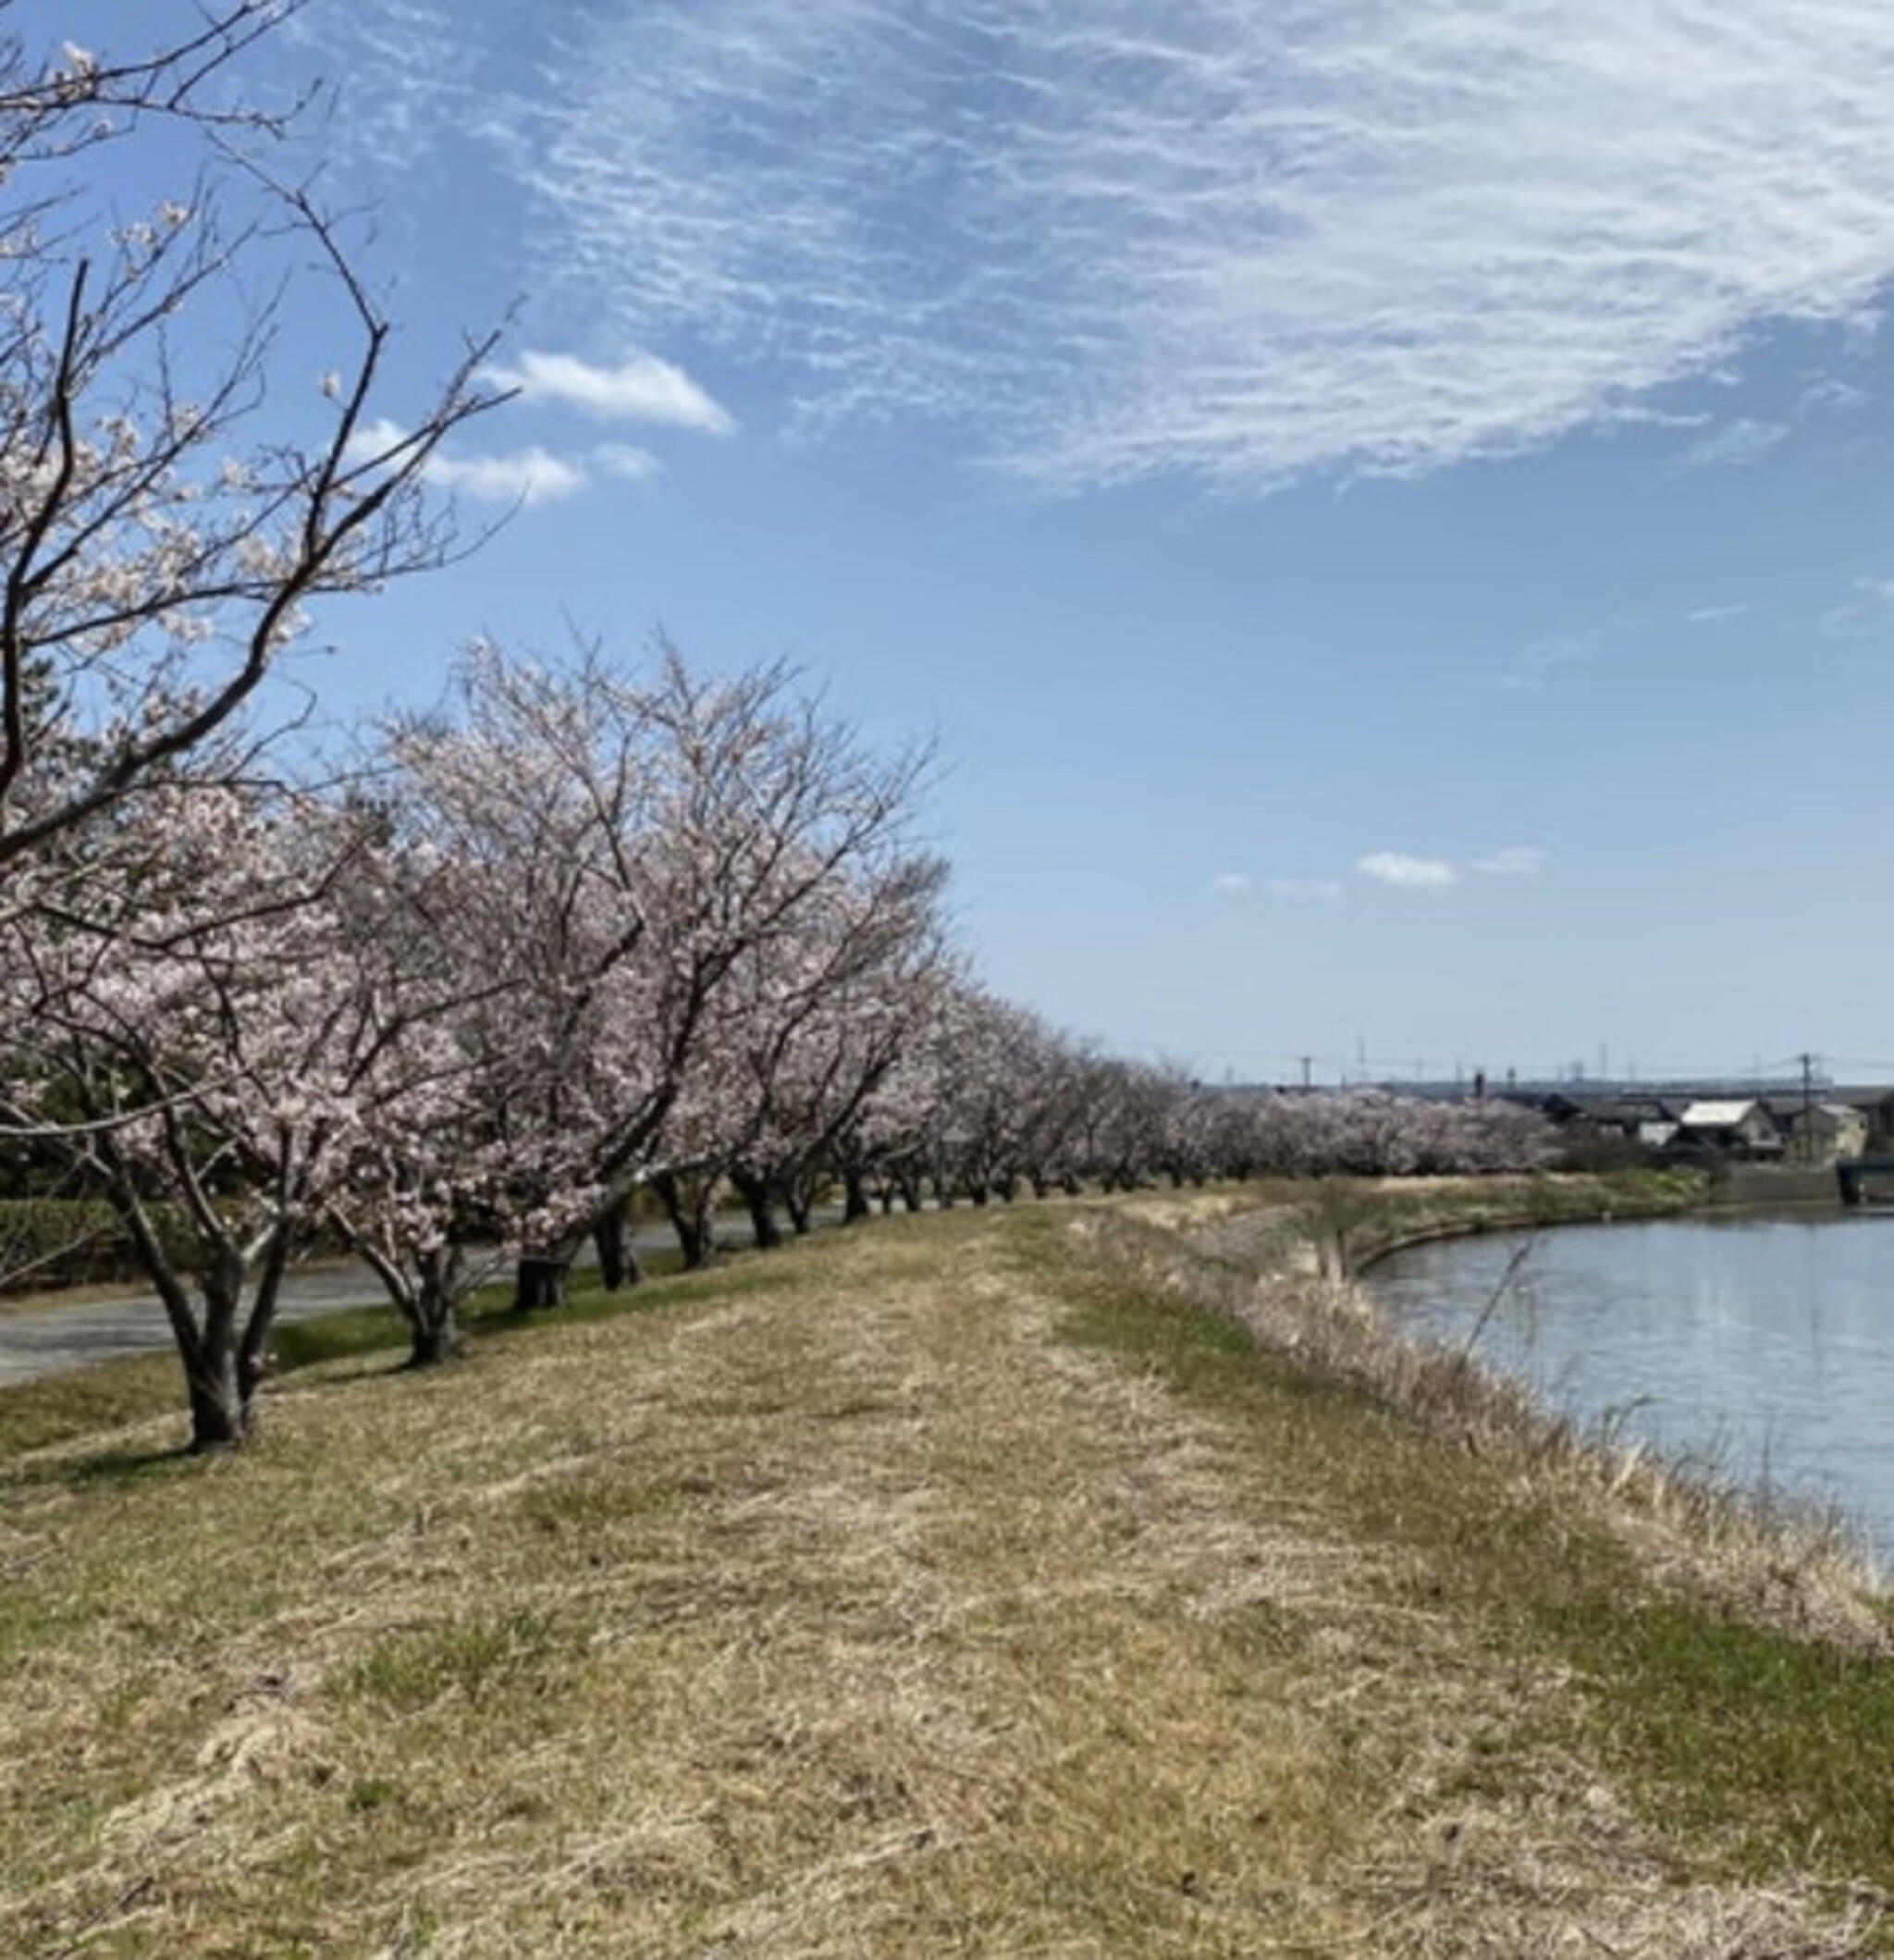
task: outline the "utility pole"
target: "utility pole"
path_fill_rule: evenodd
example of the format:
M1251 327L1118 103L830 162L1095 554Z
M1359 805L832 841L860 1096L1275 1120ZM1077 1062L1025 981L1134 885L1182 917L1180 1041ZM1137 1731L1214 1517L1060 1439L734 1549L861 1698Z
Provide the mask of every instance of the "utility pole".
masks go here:
M1810 1163L1815 1162L1816 1140L1813 1123L1813 1069L1814 1058L1811 1054L1804 1052L1800 1057L1802 1079L1802 1150L1797 1153Z
M1312 1086L1311 1075L1312 1056L1305 1054L1300 1059L1302 1077L1302 1088L1305 1093L1309 1092Z

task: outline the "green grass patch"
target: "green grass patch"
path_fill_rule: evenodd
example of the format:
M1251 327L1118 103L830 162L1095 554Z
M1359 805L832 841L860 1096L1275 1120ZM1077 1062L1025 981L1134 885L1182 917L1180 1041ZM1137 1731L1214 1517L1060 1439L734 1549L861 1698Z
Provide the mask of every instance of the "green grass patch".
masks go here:
M1734 1831L1743 1867L1758 1876L1777 1866L1805 1866L1894 1886L1894 1808L1888 1804L1887 1766L1894 1760L1894 1662L1753 1624L1703 1603L1669 1598L1633 1604L1581 1584L1533 1602L1534 1616L1547 1640L1593 1683L1595 1721L1641 1781L1654 1809L1670 1820Z
M491 1618L474 1618L391 1633L377 1640L343 1671L337 1688L346 1697L373 1701L404 1713L428 1708L450 1696L475 1704L497 1692L514 1692L523 1683L544 1683L567 1646L550 1616L524 1609Z
M582 1476L544 1483L530 1489L520 1501L521 1513L545 1531L556 1533L567 1529L593 1529L643 1521L674 1510L683 1500L684 1493L677 1484L644 1483L609 1478L594 1470Z

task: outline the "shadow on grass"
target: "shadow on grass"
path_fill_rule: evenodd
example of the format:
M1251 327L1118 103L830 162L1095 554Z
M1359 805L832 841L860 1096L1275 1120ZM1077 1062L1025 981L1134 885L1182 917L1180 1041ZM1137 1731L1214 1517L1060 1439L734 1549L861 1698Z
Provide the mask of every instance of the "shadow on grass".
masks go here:
M92 1364L0 1389L0 1477L26 1486L129 1482L168 1466L219 1460L192 1454L182 1434L186 1420L176 1354L154 1353ZM792 1289L806 1283L806 1269L791 1243L768 1260L747 1248L732 1248L695 1273L683 1273L674 1252L646 1256L644 1281L612 1293L596 1285L576 1287L564 1308L523 1315L512 1311L510 1288L498 1284L476 1291L461 1308L462 1361L495 1344L671 1307L714 1293L719 1300ZM376 1304L277 1325L270 1337L271 1380L279 1383L322 1369L321 1380L298 1384L301 1392L323 1393L401 1371L431 1375L434 1368L409 1370L409 1328L392 1305ZM131 1449L117 1444L41 1464L6 1466L20 1456L169 1416L177 1420L180 1438L176 1446ZM260 1421L269 1421L269 1389L265 1387Z
M169 1447L147 1448L111 1448L80 1457L27 1465L15 1471L9 1481L23 1489L62 1487L73 1490L128 1485L147 1481L153 1473L177 1470L203 1460L182 1442Z

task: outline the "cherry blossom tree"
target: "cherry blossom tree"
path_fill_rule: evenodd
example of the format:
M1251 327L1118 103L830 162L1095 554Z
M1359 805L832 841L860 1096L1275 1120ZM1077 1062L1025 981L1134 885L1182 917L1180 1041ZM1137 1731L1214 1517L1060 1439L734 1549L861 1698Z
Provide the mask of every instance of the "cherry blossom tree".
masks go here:
M455 869L459 896L434 929L486 990L482 1003L460 1019L461 1119L444 1134L460 1136L460 1177L401 1153L436 1146L389 1133L380 1146L391 1188L437 1193L428 1216L416 1210L412 1225L424 1238L451 1233L451 1215L485 1213L502 1236L534 1241L579 1232L606 1199L590 1176L602 1107L652 1128L668 1103L662 1069L647 1038L657 1011L651 973L642 960L659 897L647 863L655 782L646 721L600 660L589 655L560 670L509 660L485 642L467 649L440 712L405 718L386 730L382 791L413 859Z
M756 1121L756 1055L772 1042L737 1006L769 998L787 1027L806 1027L824 993L822 958L838 982L936 877L916 869L904 833L923 757L875 758L779 666L708 679L661 645L646 672L619 670L591 648L560 664L514 661L485 645L469 650L448 709L390 731L390 796L447 856L481 868L482 968L496 983L511 976L486 1043L496 1146L508 1163L507 1219L521 1243L518 1302L523 1310L557 1303L578 1240L641 1182L668 1190L686 1220L701 1214L711 1179ZM866 898L863 919L827 943L821 927Z
M947 868L929 856L892 854L863 870L833 871L773 932L751 944L730 972L686 1090L667 1130L669 1158L689 1163L699 1204L682 1215L676 1202L685 1190L670 1168L657 1188L678 1228L688 1265L705 1255L702 1196L724 1179L739 1193L759 1248L780 1241L779 1203L797 1231L807 1231L817 1193L833 1171L839 1139L849 1131L937 1002L945 950L936 907Z
M818 700L798 692L792 670L771 665L719 684L695 681L670 654L649 704L665 740L667 787L661 828L676 932L666 947L667 994L686 1005L695 1037L688 1055L722 1078L725 1167L741 1167L755 1196L774 1178L780 1189L795 1182L793 1131L802 1129L802 1165L810 1164L892 1062L915 1008L914 988L939 953L934 909L944 870L908 842L913 799L929 760L925 748L880 758ZM667 1141L665 1157L702 1160L704 1152ZM877 994L877 973L892 990Z
M185 36L126 61L67 46L41 58L18 35L0 41L0 889L53 839L186 769L221 779L245 751L228 739L286 649L308 630L311 602L434 565L456 548L449 513L422 496L428 462L448 433L499 399L475 380L492 339L460 348L436 394L394 434L379 405L391 328L353 259L343 229L304 188L274 180L256 153L277 125L231 100L229 70L295 9L295 0L231 0L204 11ZM80 166L109 152L124 182L129 160L151 151L156 177L178 166L153 132L181 124L199 142L182 180L150 188L147 209L128 217L85 184ZM329 375L309 376L304 402L289 405L272 367L273 338L292 289L300 325L326 315Z
M296 798L256 791L148 785L137 826L117 825L116 849L78 854L82 906L63 906L52 881L0 928L0 969L9 980L6 1118L30 1129L56 1098L61 1116L50 1133L110 1202L168 1318L184 1368L195 1448L238 1443L248 1432L282 1277L318 1212L350 1116L324 1062L348 1009L336 998L327 888L337 870L326 825ZM154 1215L159 1200L185 1220L191 1257L184 1262Z

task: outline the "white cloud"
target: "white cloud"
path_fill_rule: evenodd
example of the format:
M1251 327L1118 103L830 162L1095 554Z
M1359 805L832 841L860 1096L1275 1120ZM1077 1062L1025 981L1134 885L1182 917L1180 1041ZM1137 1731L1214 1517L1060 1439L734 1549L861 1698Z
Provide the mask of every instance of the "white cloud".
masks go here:
M425 467L425 477L442 487L483 501L533 505L563 499L586 487L590 478L584 466L556 455L536 444L504 453L460 457L437 451Z
M1682 453L1674 466L1679 471L1715 467L1742 467L1756 462L1772 450L1791 433L1787 424L1739 417L1705 434Z
M1803 408L1851 413L1866 407L1875 400L1867 389L1839 377L1825 376L1813 382L1804 389L1801 399Z
M597 445L591 452L591 460L596 467L606 474L624 480L642 482L655 477L662 470L658 459L646 450L632 445L618 443Z
M1246 893L1250 889L1252 881L1248 874L1238 871L1224 871L1217 874L1212 881L1212 890L1221 894L1235 895Z
M1725 623L1749 615L1755 610L1750 602L1731 602L1700 607L1688 611L1685 616L1686 623L1694 625L1705 625Z
M1411 889L1442 889L1458 882L1458 875L1453 865L1443 859L1418 857L1394 851L1379 851L1358 858L1355 869L1366 877L1386 884Z
M1578 630L1547 635L1524 647L1513 667L1500 674L1497 684L1506 691L1535 692L1546 686L1560 671L1594 660L1623 623L1621 619Z
M1544 866L1546 855L1542 848L1515 846L1503 849L1473 861L1470 869L1481 874L1495 877L1536 878Z
M1343 894L1343 886L1334 880L1272 876L1266 882L1266 889L1271 896L1295 901L1333 902L1339 900Z
M1826 610L1816 623L1826 635L1841 638L1885 633L1894 614L1894 579L1859 576L1850 581L1851 597Z
M535 445L507 452L480 455L457 455L437 448L423 466L423 479L448 492L484 501L529 506L565 499L585 488L591 479L584 466ZM407 440L407 432L399 424L384 419L363 425L350 445L350 461L359 464L387 454Z
M369 77L383 136L413 145L478 131L537 203L537 277L638 343L688 327L744 358L778 364L809 418L940 417L1000 462L1056 487L1080 487L1177 471L1245 491L1319 470L1410 473L1546 443L1573 429L1649 415L1654 389L1722 370L1774 322L1829 322L1867 331L1876 291L1894 274L1894 9L1854 0L1617 0L1555 9L1537 0L1406 0L1393 6L1257 6L1254 0L650 0L572 11L500 81L456 12L449 70L402 94ZM363 0L363 47L418 45L439 0ZM1774 425L1738 422L1704 440L1704 461L1757 453Z
M553 403L572 407L597 419L635 421L678 426L715 435L728 434L736 426L731 414L680 367L648 353L637 353L614 367L595 366L572 354L523 351L517 365L493 364L485 371L485 377L499 388L517 390L526 403Z

